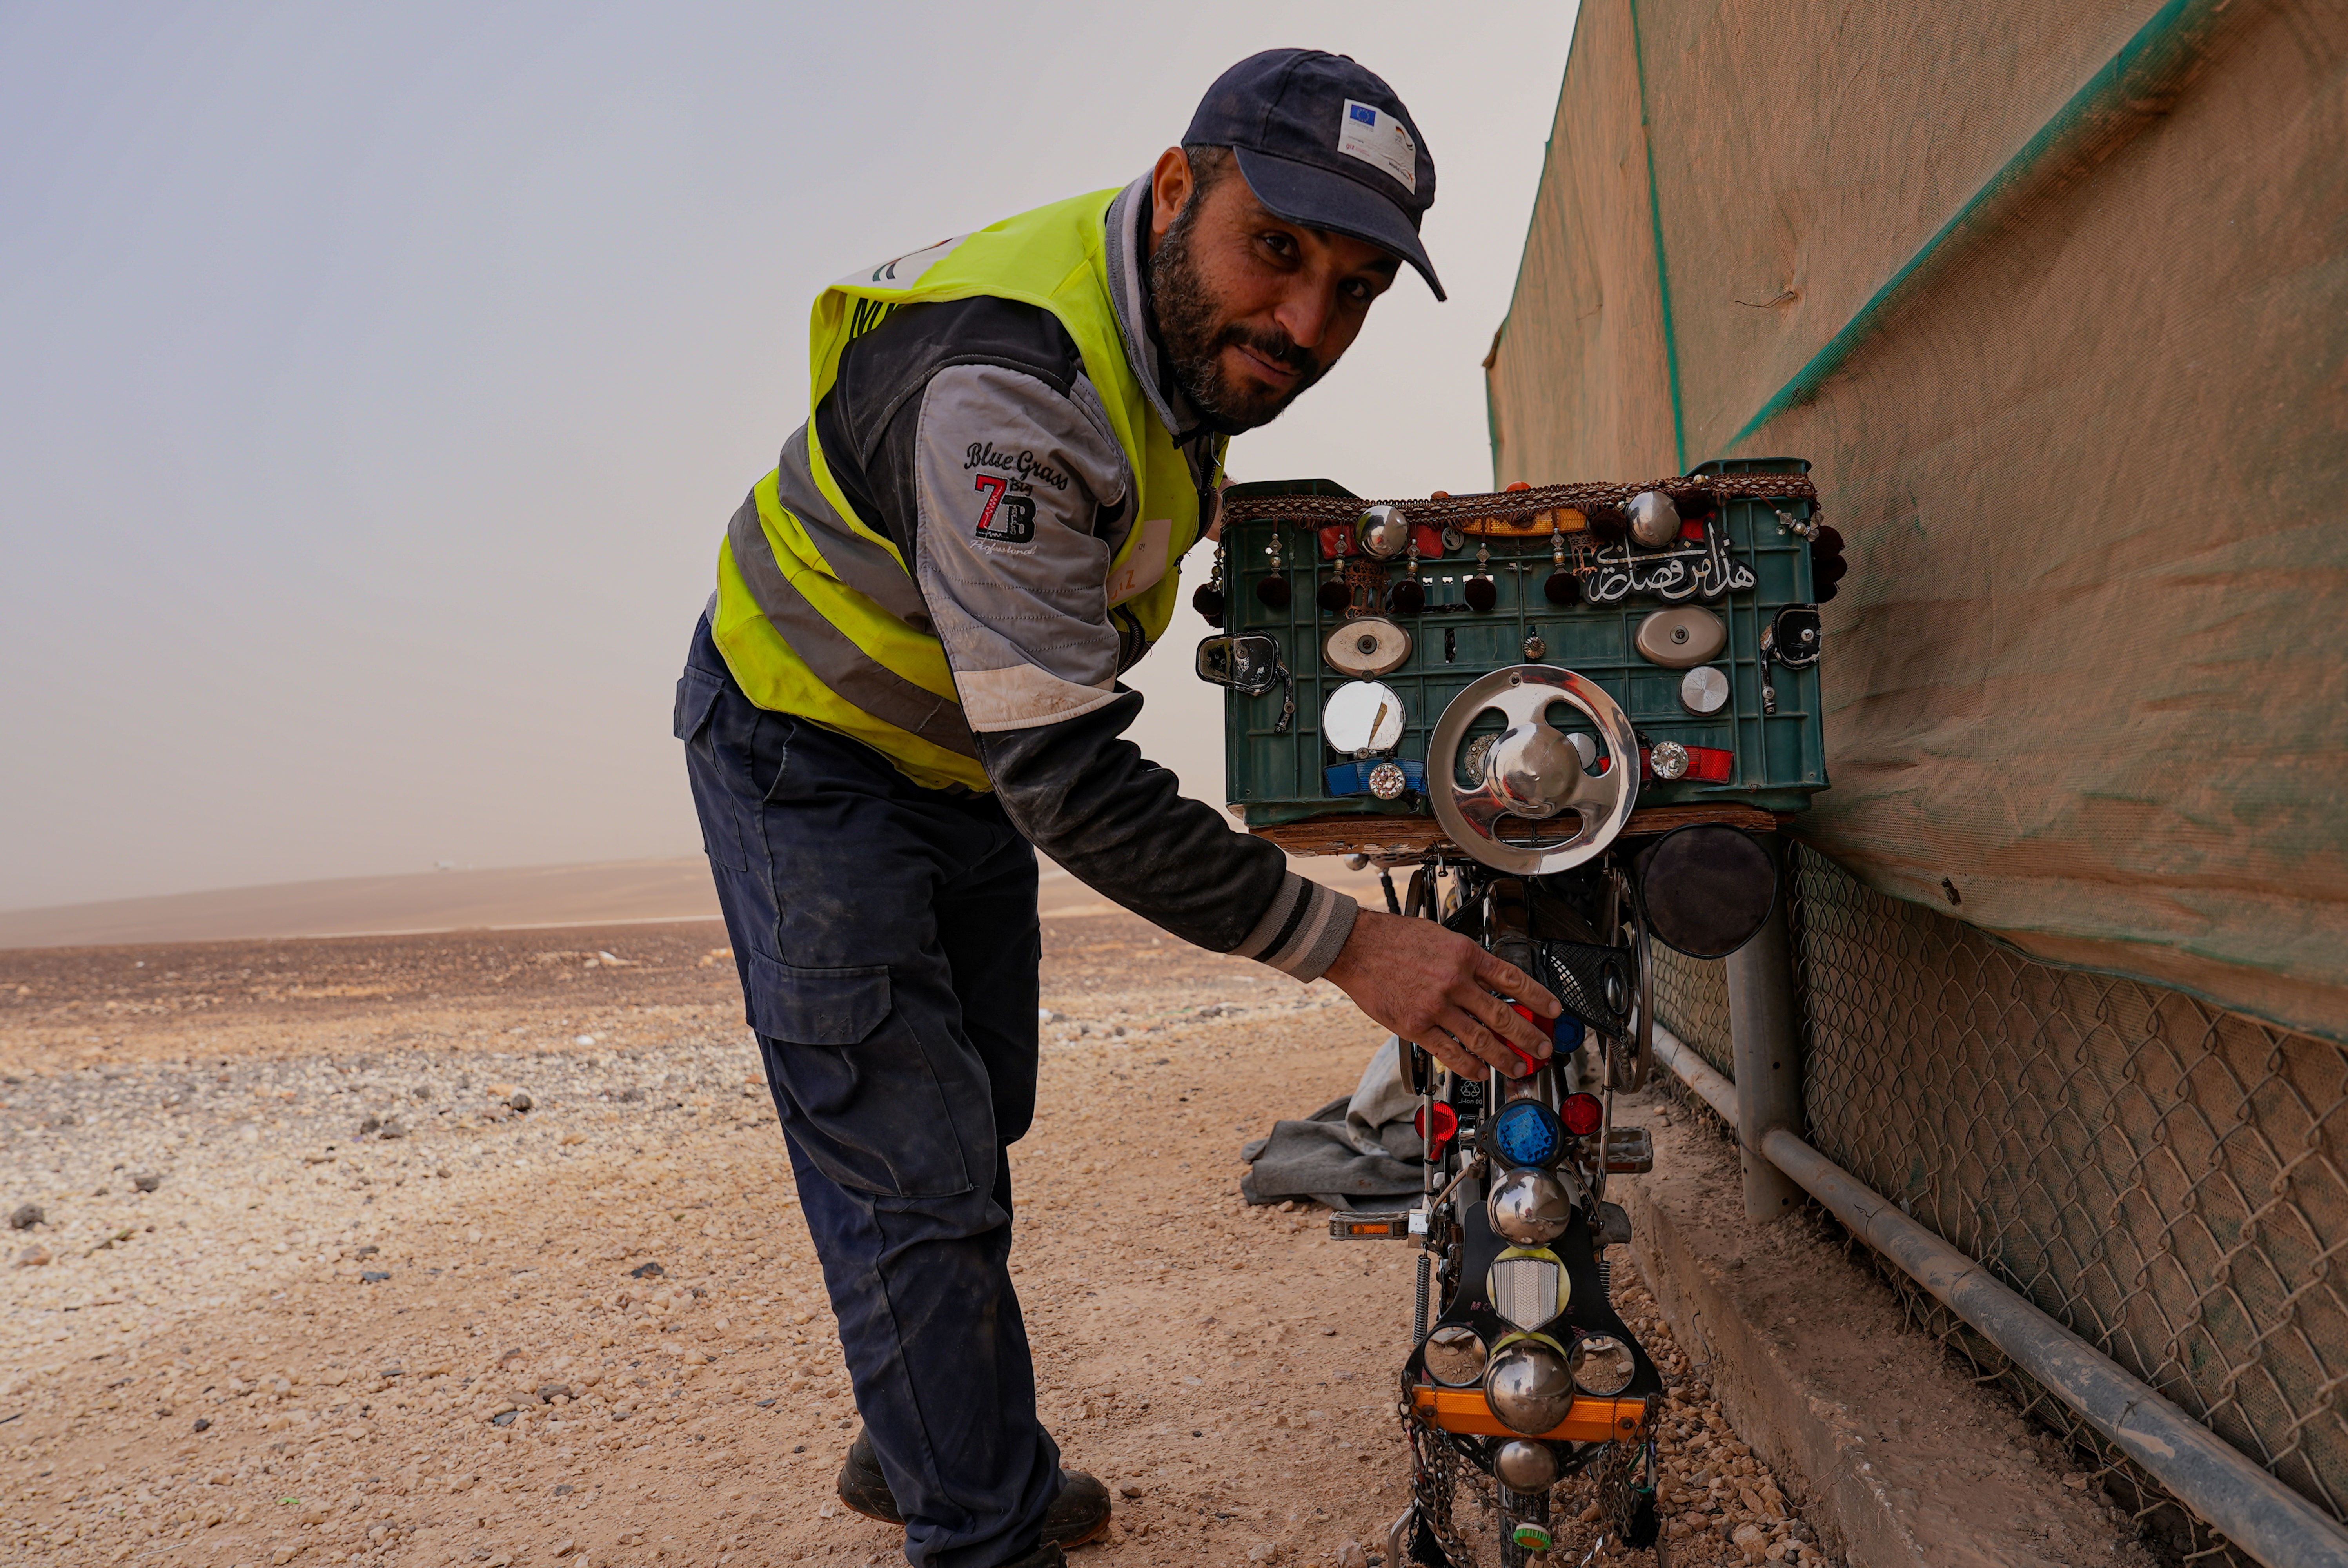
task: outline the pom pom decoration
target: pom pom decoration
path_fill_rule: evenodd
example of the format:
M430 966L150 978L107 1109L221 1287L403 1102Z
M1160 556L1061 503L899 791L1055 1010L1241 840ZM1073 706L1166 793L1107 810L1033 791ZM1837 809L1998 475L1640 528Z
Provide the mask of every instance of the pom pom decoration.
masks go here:
M1551 542L1553 571L1543 585L1544 597L1550 603L1561 606L1573 604L1581 598L1581 585L1578 578L1567 569L1565 539L1561 526L1553 524Z
M1833 526L1820 524L1811 537L1812 573L1816 603L1828 603L1838 593L1838 584L1848 572L1848 562L1844 560L1844 538Z
M1259 601L1268 608L1277 611L1286 609L1292 602L1292 588L1282 571L1282 563L1277 534L1267 547L1265 552L1269 560L1272 573L1258 582L1255 591Z
M1227 578L1227 553L1222 542L1217 541L1209 579L1195 591L1192 599L1193 610L1210 625L1220 629L1226 626L1227 600L1225 588Z
M1822 603L1829 601L1838 591L1838 583L1848 573L1848 563L1841 557L1830 557L1825 560L1814 562L1813 578L1817 601Z
M1315 597L1319 609L1328 614L1343 614L1351 607L1352 591L1342 576L1333 575L1322 582L1316 592Z
M1472 609L1478 612L1488 612L1497 604L1497 584L1489 574L1488 566L1490 552L1488 542L1480 542L1478 552L1478 574L1463 583L1463 598Z
M1388 607L1397 614L1416 614L1424 611L1426 601L1425 587L1419 577L1420 564L1419 535L1416 530L1409 538L1406 574L1392 585L1387 595Z

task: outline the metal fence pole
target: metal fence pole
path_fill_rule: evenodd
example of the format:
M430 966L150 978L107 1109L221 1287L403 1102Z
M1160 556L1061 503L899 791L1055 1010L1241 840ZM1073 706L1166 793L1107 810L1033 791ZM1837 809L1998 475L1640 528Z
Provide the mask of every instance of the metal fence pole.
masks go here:
M1767 1158L1799 1174L1803 1185L1849 1229L1979 1332L2028 1376L2054 1395L2168 1491L2248 1554L2270 1568L2348 1568L2348 1536L2335 1522L2176 1405L1996 1279L1988 1269L1952 1247L1794 1134L1781 1129L1767 1136ZM1733 1122L1739 1092L1667 1028L1655 1029L1654 1056L1725 1119Z
M1769 1158L1801 1174L1804 1183L1849 1229L1909 1274L2244 1552L2274 1568L2348 1568L2348 1537L2341 1526L2180 1408L1993 1276L1988 1270L1918 1223L1799 1138L1780 1129L1766 1140Z
M1803 1190L1763 1154L1760 1144L1768 1132L1781 1128L1801 1137L1807 1134L1801 1100L1801 1060L1794 995L1788 909L1795 892L1784 837L1773 834L1764 840L1779 871L1778 900L1760 933L1725 961L1744 1200L1749 1220L1774 1221L1791 1212L1803 1200Z

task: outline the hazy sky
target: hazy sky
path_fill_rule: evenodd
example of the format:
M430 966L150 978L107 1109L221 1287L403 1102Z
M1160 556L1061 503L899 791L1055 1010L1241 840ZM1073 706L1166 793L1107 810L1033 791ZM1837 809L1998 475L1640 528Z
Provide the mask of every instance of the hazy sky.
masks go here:
M669 718L673 685L726 518L806 412L806 318L814 290L856 265L1145 170L1223 67L1260 48L1303 44L1352 54L1392 82L1419 122L1439 173L1426 239L1452 298L1439 307L1406 272L1340 367L1279 424L1234 444L1236 478L1326 475L1373 494L1477 487L1490 480L1480 361L1508 302L1570 35L1572 5L91 5L13 2L0 22L0 908L346 874L674 855L699 845ZM1135 678L1151 698L1138 737L1201 799L1221 800L1218 700L1186 668L1200 625L1187 612Z

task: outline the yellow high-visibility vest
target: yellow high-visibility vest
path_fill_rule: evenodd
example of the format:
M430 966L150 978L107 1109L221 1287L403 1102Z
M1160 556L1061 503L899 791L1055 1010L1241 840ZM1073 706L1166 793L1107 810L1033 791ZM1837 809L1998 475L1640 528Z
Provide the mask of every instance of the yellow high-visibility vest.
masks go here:
M805 453L808 476L850 531L825 531L821 540L780 500L776 472L758 481L720 548L714 635L738 685L758 707L804 717L875 747L917 784L988 789L942 645L921 615L905 560L887 537L857 514L828 469L811 414L832 387L847 345L903 305L991 295L1049 310L1074 340L1138 485L1130 529L1109 567L1107 602L1114 619L1135 625L1151 644L1163 634L1177 604L1179 562L1200 534L1200 495L1189 465L1132 371L1117 324L1107 277L1105 220L1114 189L1054 203L849 277L825 289L813 306L810 338L812 381Z

